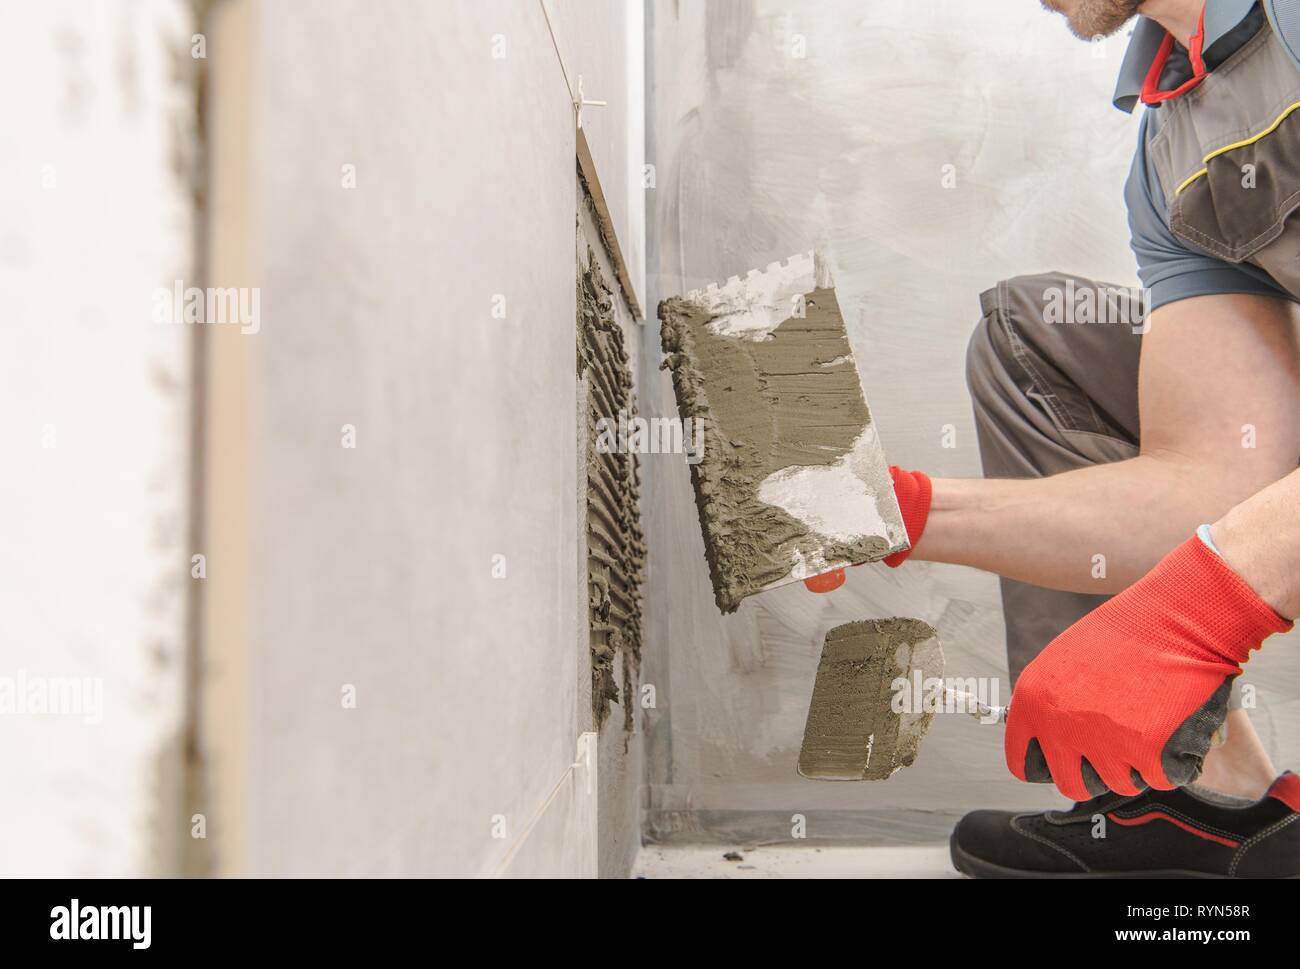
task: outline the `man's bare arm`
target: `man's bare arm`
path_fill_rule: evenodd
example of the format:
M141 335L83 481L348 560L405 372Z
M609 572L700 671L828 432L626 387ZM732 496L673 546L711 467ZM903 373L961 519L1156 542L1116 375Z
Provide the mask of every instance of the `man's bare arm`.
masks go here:
M1294 472L1234 508L1211 527L1211 537L1226 561L1254 590L1259 596L1284 618L1294 620L1300 617L1300 470Z
M1300 449L1300 314L1288 301L1265 296L1214 295L1179 301L1156 310L1143 343L1139 382L1141 450L1133 459L1030 480L935 480L929 519L912 558L967 565L1046 587L1089 593L1116 593L1143 575L1200 524L1217 520L1234 506L1295 469ZM1105 555L1105 577L1094 577L1094 555Z

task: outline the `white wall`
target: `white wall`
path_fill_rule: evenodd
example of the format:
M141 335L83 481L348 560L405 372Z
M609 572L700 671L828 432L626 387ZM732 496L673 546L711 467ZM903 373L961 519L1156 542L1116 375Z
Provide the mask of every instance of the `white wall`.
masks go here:
M295 874L589 874L627 870L634 848L639 762L610 717L589 769L574 765L579 735L592 728L583 539L579 517L574 283L579 242L573 118L565 71L610 105L588 115L588 134L636 285L643 286L641 7L564 3L553 41L540 0L446 3L223 0L200 29L186 2L48 3L11 10L0 44L6 124L0 130L0 289L9 298L0 390L17 441L11 468L0 479L0 583L9 593L0 627L0 677L92 677L104 687L104 720L0 714L0 756L9 771L0 798L0 872L167 874L180 870L190 824L182 757L190 554L205 553L202 741L198 797L217 872ZM257 334L153 324L154 288L187 284L258 288L262 307ZM195 266L197 81L189 49L193 30L204 29L215 83L208 107L213 176L203 266ZM207 355L201 548L189 541L191 348L200 339ZM341 425L356 426L357 448L341 448ZM356 188L343 187L343 165L355 166ZM356 709L342 706L344 687L356 688Z
M586 106L582 113L584 131L608 207L612 232L616 237L640 312L654 316L654 309L645 305L645 243L646 193L643 185L645 97L644 91L645 49L643 4L638 0L543 0L568 82L575 91L581 78L583 98L608 102L605 106ZM599 777L598 866L601 876L628 875L639 846L640 791L643 773L641 728L639 722L630 736L625 729L623 706L615 704L599 732ZM634 375L640 372L642 324L636 321L616 280L616 270L600 240L600 231L590 211L583 205L579 243L581 260L590 245L615 296L614 312L622 327ZM614 665L621 696L625 690L621 661Z
M654 317L653 308L644 305L645 277L645 232L646 198L643 183L645 98L644 83L645 70L644 5L642 0L539 0L547 11L569 83L575 91L581 78L583 99L606 102L605 106L592 105L583 110L583 128L602 182L613 224L637 298L647 316Z
M654 2L649 160L660 176L652 197L650 302L824 244L839 257L838 293L886 453L892 462L938 475L977 476L981 471L964 376L964 353L983 289L1008 276L1059 268L1127 284L1135 277L1121 195L1138 123L1110 107L1110 98L1126 37L1083 45L1033 0L970 2L720 0L705 2ZM661 699L648 740L649 823L654 836L783 837L795 811L809 815L810 837L911 841L943 839L955 816L972 807L1049 805L1055 794L1015 783L1003 766L1000 733L960 718L938 718L915 766L878 785L820 784L796 777L795 764L822 637L835 624L875 616L914 615L939 627L952 675L1006 675L995 579L960 568L920 564L852 569L844 590L819 598L796 586L763 595L724 622L712 602L686 469L664 462L651 490L648 522L652 608L647 609L647 679L659 682ZM1295 757L1300 667L1294 652L1279 643L1251 667L1267 706L1255 720L1281 763ZM647 373L658 390L652 412L675 413L668 379ZM941 447L945 425L956 427L956 449ZM949 164L957 177L955 189L940 184Z
M193 228L188 179L193 158L195 92L188 5L179 1L8 4L0 36L0 212L0 287L7 317L0 331L0 411L7 415L11 440L0 481L0 676L11 690L18 677L90 679L102 689L102 719L0 710L0 874L173 874L188 818L177 798L181 777L182 677L186 662L185 595L190 582L187 507L190 329L152 322L154 289L192 275Z
M217 694L218 709L209 715L215 781L233 818L218 869L268 874L595 874L598 860L597 795L586 768L572 769L581 733L591 729L584 544L580 541L575 326L578 202L570 93L539 2L249 2L247 25L229 42L251 50L248 122L252 156L229 166L227 187L216 194L248 203L248 283L262 287L262 328L241 340L238 361L221 354L213 382L245 389L248 421L234 447L214 455L214 479L247 489L248 513L241 522L212 518L214 537L232 527L247 534L247 573L237 566L219 597L247 611L247 636L241 643L236 617L215 630L211 653L220 677L236 688ZM223 734L219 696L247 705L246 735L237 723ZM610 98L605 132L627 139L616 126L628 98ZM342 425L356 427L356 449L342 448ZM356 188L342 185L343 165L355 166ZM342 690L355 687L356 709L343 708ZM229 466L246 447L247 472Z

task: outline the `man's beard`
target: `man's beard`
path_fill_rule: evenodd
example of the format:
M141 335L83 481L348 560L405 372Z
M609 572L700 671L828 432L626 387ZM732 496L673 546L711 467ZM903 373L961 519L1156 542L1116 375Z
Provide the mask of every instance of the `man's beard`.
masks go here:
M1051 11L1065 14L1071 31L1081 39L1090 40L1096 37L1114 34L1135 15L1144 0L1076 0L1071 10L1068 0L1041 0L1044 7Z

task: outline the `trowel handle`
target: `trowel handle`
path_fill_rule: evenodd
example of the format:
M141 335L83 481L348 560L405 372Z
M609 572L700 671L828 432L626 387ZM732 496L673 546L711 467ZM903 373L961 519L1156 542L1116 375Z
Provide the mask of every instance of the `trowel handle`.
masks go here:
M981 722L990 722L1005 723L1010 709L1010 704L1003 706L990 706L981 702L971 694L946 687L944 691L946 703L955 708L960 709ZM1226 720L1211 735L1211 748L1217 748L1226 742L1228 728Z
M1003 706L991 706L982 702L972 695L964 691L955 690L951 688L944 688L945 704L953 708L961 710L976 719L985 722L1005 723L1009 710L1009 705Z

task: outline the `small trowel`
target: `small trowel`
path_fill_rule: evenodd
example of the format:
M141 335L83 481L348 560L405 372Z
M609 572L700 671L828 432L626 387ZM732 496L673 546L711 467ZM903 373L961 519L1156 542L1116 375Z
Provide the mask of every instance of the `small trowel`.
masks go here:
M835 627L827 633L810 704L798 767L801 776L819 780L882 780L913 762L935 713L912 700L910 685L943 677L944 657L938 633L921 619L893 618L856 622ZM945 709L958 709L991 723L1005 720L1007 708L987 705L965 692L944 688ZM900 689L910 695L900 697Z
M1005 723L1011 706L991 704L965 690L955 689L944 678L944 656L938 633L925 622L907 617L854 622L832 628L826 636L811 699L798 766L800 775L814 780L883 780L913 763L936 710L964 713L985 723ZM1210 746L1217 747L1226 740L1226 722L1213 735Z

